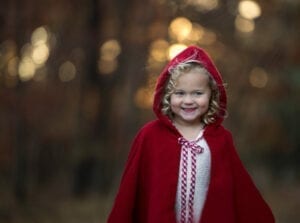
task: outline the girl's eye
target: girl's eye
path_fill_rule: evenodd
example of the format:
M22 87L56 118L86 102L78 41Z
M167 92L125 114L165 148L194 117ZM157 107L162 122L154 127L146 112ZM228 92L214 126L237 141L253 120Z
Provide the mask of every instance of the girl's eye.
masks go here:
M182 91L176 91L173 93L177 96L183 96L185 93Z
M199 96L203 94L202 92L198 91L196 92L194 92L195 97L196 96Z

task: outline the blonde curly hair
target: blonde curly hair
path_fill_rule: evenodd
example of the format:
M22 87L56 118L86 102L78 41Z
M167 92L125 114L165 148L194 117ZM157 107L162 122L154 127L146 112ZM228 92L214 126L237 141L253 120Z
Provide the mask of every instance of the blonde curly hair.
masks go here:
M168 81L165 87L165 91L162 100L162 113L169 116L170 119L173 119L173 113L171 109L170 102L171 95L173 94L176 86L176 82L179 76L192 70L196 70L208 76L209 78L209 86L211 90L211 95L209 108L202 118L202 122L207 125L215 122L220 109L219 102L219 92L218 87L216 81L212 77L212 76L204 67L204 66L196 62L190 61L187 61L180 63L174 67L169 70L170 76Z

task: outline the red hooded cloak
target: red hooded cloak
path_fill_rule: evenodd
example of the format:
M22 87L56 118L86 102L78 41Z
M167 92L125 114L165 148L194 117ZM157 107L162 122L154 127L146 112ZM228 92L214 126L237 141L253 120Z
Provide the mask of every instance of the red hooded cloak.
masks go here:
M211 166L210 181L206 199L201 217L200 223L273 223L275 221L270 209L255 186L240 160L235 149L231 134L222 125L226 103L226 95L221 76L210 58L202 49L195 46L190 46L180 53L169 62L158 78L154 99L153 109L158 119L148 123L139 131L134 140L121 181L118 193L115 199L114 205L108 219L108 223L176 223L175 210L175 203L180 161L181 147L178 143L178 138L181 136L168 117L161 112L161 101L164 93L164 89L169 77L169 69L181 62L188 60L193 60L202 64L217 82L220 94L220 113L216 117L216 122L207 126L204 131L204 137L211 151Z

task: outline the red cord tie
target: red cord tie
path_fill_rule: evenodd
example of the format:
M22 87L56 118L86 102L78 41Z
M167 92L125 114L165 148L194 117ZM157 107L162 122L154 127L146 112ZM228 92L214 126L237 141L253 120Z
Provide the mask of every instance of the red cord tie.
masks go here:
M181 136L178 140L179 144L184 147L187 147L188 149L192 149L191 150L196 152L196 154L199 154L203 152L203 148L197 144L197 141L189 141L182 137Z
M193 218L194 210L193 211L194 199L195 188L196 178L196 154L199 154L203 152L203 148L197 144L197 141L189 141L185 139L181 136L178 140L179 143L182 147L182 160L181 181L181 210L180 223L185 223L186 221L186 208L187 204L186 204L187 182L187 169L188 163L187 165L188 155L188 150L190 150L192 155L191 158L192 163L191 164L191 177L190 190L188 202L188 217L187 221L188 223L192 223L193 222Z

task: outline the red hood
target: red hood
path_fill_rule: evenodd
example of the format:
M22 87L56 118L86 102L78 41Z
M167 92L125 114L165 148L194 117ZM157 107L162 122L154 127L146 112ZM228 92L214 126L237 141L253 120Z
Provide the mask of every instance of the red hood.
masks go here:
M189 60L193 60L194 62L198 62L203 65L212 76L218 85L220 96L219 100L220 112L216 117L216 122L210 125L218 125L223 121L226 109L226 103L227 101L226 94L221 75L208 55L204 50L196 46L190 46L182 51L169 62L165 67L158 79L155 91L153 109L157 117L161 120L167 125L172 126L170 119L161 111L162 105L161 101L164 94L164 89L169 77L169 72L170 68L175 66L179 63Z

